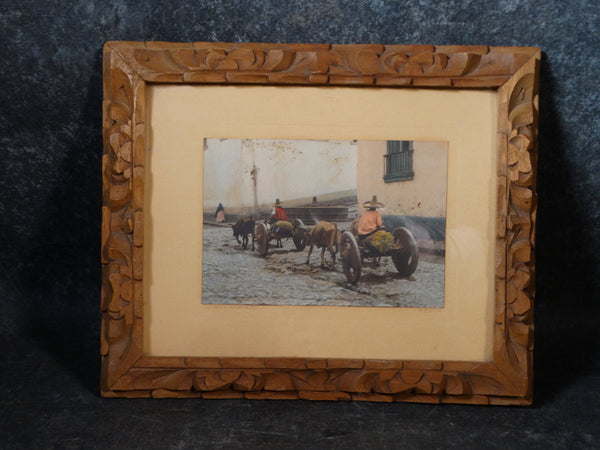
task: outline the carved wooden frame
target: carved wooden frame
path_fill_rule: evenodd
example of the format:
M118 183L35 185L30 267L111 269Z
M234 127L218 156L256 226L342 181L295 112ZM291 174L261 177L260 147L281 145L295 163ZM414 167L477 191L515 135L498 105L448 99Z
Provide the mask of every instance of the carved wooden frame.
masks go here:
M534 266L534 236L536 213L536 185L539 49L528 47L268 44L209 43L109 42L104 47L103 155L102 270L101 393L107 397L171 397L399 401L487 404L531 404L532 396ZM398 88L484 88L498 90L497 230L496 234L495 313L492 362L367 360L284 358L225 358L151 357L143 355L143 240L146 86L150 83L183 83L293 85L353 85Z

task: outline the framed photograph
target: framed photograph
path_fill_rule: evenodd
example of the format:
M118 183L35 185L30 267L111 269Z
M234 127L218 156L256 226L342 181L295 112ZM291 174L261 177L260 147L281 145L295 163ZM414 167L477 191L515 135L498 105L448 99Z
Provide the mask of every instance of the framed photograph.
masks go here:
M174 397L393 401L486 404L530 404L532 399L533 321L539 49L526 47L110 42L104 46L101 393L108 397Z
M202 304L349 306L443 308L444 290L446 180L447 174L447 142L342 140L228 139L205 139L203 167L203 227ZM368 230L359 229L360 219L366 220L370 214L381 217L381 225ZM257 252L252 258L243 250L254 248ZM320 255L311 258L312 252L315 247ZM370 210L375 213L361 214L362 210Z

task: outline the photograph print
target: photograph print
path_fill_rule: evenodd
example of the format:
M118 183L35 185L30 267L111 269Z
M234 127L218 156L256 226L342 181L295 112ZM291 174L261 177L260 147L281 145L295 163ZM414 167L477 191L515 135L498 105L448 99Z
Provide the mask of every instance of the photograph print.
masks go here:
M448 143L400 140L328 140L240 139L217 138L204 140L203 186L202 304L218 305L264 305L444 308L444 300Z

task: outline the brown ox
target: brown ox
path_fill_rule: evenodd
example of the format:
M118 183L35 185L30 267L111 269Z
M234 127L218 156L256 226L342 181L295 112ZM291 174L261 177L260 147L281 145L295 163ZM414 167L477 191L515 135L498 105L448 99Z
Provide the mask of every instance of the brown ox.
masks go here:
M310 246L306 263L308 264L314 245L322 249L321 260L321 267L324 267L324 255L326 248L330 251L332 258L332 263L331 267L335 267L335 257L334 244L338 249L339 240L341 234L337 227L337 224L324 221L320 221L309 230L306 246Z

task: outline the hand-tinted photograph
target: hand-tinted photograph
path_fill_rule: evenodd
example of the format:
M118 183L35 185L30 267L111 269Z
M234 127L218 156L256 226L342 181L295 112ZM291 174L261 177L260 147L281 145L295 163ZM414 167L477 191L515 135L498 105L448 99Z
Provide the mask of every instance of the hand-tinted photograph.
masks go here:
M444 308L444 293L448 143L417 141L234 139L206 139L204 143L203 202L202 303L230 305L286 305Z

